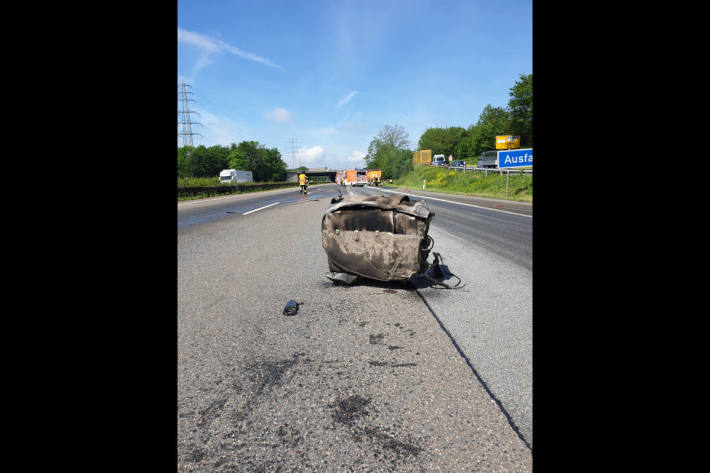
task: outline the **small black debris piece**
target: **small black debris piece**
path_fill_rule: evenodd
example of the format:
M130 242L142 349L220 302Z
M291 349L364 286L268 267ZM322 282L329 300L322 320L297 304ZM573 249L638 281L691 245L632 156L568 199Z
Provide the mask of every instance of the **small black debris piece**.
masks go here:
M338 189L339 195L338 197L333 197L330 202L333 204L337 203L343 200L343 196L341 191L339 190Z
M290 300L286 305L283 311L283 314L287 316L292 316L297 314L299 308L299 304L294 300Z

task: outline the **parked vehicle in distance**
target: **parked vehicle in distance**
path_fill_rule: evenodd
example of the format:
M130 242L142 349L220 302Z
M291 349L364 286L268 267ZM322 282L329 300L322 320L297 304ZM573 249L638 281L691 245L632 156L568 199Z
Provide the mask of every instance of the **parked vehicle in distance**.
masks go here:
M220 183L239 182L253 182L253 175L251 171L238 170L234 169L225 169L220 172L219 179Z
M364 186L367 182L367 169L347 169L345 177L345 186Z
M443 166L447 166L448 162L443 154L439 154L433 156L431 164L434 165Z
M367 170L367 174L366 176L368 185L373 186L379 186L381 179L381 172L380 168L375 170Z
M479 168L498 168L498 160L497 155L498 151L492 150L482 152L478 161L477 166Z
M431 150L422 150L414 152L413 157L413 164L427 165L431 165Z
M455 167L465 167L465 161L461 160L456 160L458 161L453 161L452 165L450 166Z

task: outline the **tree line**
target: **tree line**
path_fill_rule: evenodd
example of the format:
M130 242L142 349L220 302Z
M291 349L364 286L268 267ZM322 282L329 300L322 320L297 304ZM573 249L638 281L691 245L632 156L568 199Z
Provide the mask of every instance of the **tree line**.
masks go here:
M217 177L222 169L235 169L251 171L255 182L281 182L286 180L286 164L277 148L268 148L256 141L244 141L238 144L232 143L229 147L220 145L209 147L202 145L195 147L178 147L178 178L195 177Z
M417 150L430 149L433 154L453 155L454 159L475 163L482 152L495 149L495 136L500 135L519 135L521 148L533 147L532 110L532 74L521 75L510 89L507 107L494 107L489 104L484 107L476 123L466 127L428 128L418 140ZM276 182L285 181L287 165L283 160L280 152L275 148L268 149L257 141L244 141L238 144L233 143L228 147L220 145L209 147L203 146L178 148L178 177L216 177L222 169L236 169L252 171L255 182L271 181ZM381 169L383 179L398 178L413 169L412 156L414 151L410 149L409 136L401 126L386 125L370 143L365 160L367 169Z
M520 135L520 146L524 148L533 147L532 116L533 112L532 93L532 74L526 75L521 74L519 78L510 89L507 107L494 107L489 104L484 107L476 123L466 127L428 128L422 135L417 144L417 150L430 149L433 155L440 154L447 156L452 155L455 159L475 163L482 152L495 149L495 136L500 135ZM402 127L386 125L371 142L365 160L368 169L382 169L383 178L397 178L413 169L412 159L413 151L409 149L408 135Z

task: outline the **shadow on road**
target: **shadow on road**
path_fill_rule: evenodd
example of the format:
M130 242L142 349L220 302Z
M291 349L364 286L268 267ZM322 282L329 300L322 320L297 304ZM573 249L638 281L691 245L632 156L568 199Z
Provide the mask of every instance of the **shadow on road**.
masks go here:
M331 287L340 287L347 288L357 286L366 286L375 288L396 290L401 289L412 290L410 289L429 287L441 289L443 288L434 281L436 281L454 286L460 281L458 277L451 273L448 266L442 264L438 266L442 273L438 273L432 268L428 269L425 273L421 273L408 280L400 281L382 281L361 277L351 284L348 284L337 281L324 282L324 286Z

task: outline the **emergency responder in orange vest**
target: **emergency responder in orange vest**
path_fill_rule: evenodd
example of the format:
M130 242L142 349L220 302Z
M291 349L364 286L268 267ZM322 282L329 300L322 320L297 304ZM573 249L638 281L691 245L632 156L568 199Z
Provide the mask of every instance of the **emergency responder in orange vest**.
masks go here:
M303 171L299 174L299 178L300 192L301 192L305 194L307 193L307 186L308 180L306 175Z

